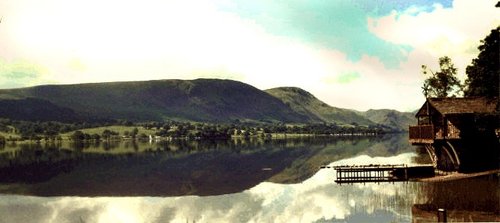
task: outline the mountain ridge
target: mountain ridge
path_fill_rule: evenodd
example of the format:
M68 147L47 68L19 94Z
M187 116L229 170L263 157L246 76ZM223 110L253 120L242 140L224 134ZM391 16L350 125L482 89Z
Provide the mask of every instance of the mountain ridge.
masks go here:
M210 79L198 79L194 80L163 80L95 83L62 85L44 85L26 88L0 90L0 98L13 98L22 99L30 97L49 101L58 106L71 109L86 116L94 116L102 118L129 119L141 121L150 120L163 120L167 119L191 121L219 121L241 119L264 121L302 122L308 118L295 113L280 101L264 92L250 85L235 81Z
M349 124L372 125L375 123L349 109L344 109L331 106L318 99L309 92L297 87L279 87L277 88L267 89L266 92L281 100L295 111L298 113L315 117L314 121L332 123Z
M74 118L90 117L98 119L124 119L136 121L151 121L174 120L182 121L215 122L250 121L274 123L329 123L355 125L371 125L384 123L399 126L397 118L393 118L393 122L387 121L371 112L360 113L354 110L333 107L321 101L310 93L302 89L294 87L284 87L261 90L242 82L232 80L208 79L181 80L176 79L115 82L54 85L43 85L31 87L11 89L0 89L0 103L10 103L9 107L23 107L28 110L37 108L36 104L44 104L48 109L44 110L45 114L49 114L53 111L68 120ZM38 117L32 113L17 113L12 109L3 109L0 114L0 118L10 118L32 120ZM29 97L31 103L25 103ZM48 115L49 119L58 119Z
M402 112L392 109L370 109L365 112L362 112L362 115L368 119L374 122L382 125L389 126L396 128L403 131L407 131L410 125L416 125L417 120L412 112Z

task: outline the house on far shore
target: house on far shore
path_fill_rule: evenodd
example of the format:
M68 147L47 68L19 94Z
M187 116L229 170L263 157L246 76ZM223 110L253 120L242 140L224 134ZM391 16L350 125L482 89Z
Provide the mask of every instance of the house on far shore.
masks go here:
M495 169L499 168L500 162L500 145L499 141L500 125L500 104L498 98L470 97L472 98L428 98L419 110L416 115L418 122L417 126L409 126L409 140L411 144L424 146L429 155L436 169L446 171L454 171L467 172L488 169Z

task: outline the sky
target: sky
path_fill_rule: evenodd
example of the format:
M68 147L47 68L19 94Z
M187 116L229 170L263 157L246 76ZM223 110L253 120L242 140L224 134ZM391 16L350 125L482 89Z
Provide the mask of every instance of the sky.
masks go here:
M437 71L439 57L449 56L458 69L459 78L465 80L465 69L478 54L477 48L492 29L500 25L500 8L495 8L496 0L434 0L284 0L268 1L220 0L206 1L184 0L175 1L145 0L1 0L0 5L0 89L38 85L141 80L215 78L237 80L264 89L286 86L301 87L332 106L361 110L387 108L413 112L425 101L420 89L425 78L421 71L421 64Z

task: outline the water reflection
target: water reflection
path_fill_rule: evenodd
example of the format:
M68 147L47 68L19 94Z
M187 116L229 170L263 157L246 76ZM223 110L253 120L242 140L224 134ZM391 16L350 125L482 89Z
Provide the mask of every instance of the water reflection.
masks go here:
M482 179L435 183L420 183L414 182L394 183L339 185L333 182L335 174L334 169L319 169L319 165L374 164L414 163L421 160L413 148L403 145L394 150L396 139L363 139L333 140L327 139L314 141L259 143L236 146L231 141L225 144L209 143L207 147L193 147L189 141L181 145L157 145L147 148L140 146L136 153L132 147L126 150L120 145L106 152L90 148L80 151L60 149L52 155L48 150L38 156L22 152L34 149L21 149L17 157L24 157L28 160L71 160L75 163L71 170L55 175L44 181L29 183L19 180L13 183L3 183L0 188L7 193L62 195L57 197L39 197L12 195L0 195L0 222L390 222L433 221L435 206L450 209L450 216L457 212L452 210L475 210L490 213L489 222L499 214L499 204L498 177L493 176ZM80 197L99 195L103 193L128 197Z
M490 175L481 177L456 181L435 182L431 183L421 184L418 189L421 195L426 198L425 203L418 203L414 205L412 211L415 219L420 221L420 219L437 221L436 210L440 208L448 209L448 214L450 221L468 222L471 221L479 222L500 221L500 191L497 189L500 188L500 179L498 175Z
M293 184L282 184L263 182L250 189L237 193L215 196L147 197L124 197L120 198L110 197L91 198L79 197L54 197L50 198L16 196L8 195L1 197L0 214L5 217L0 222L137 222L409 222L416 219L421 219L422 215L412 216L412 207L417 204L433 203L440 195L442 189L451 185L458 187L449 189L447 195L462 191L456 197L462 196L467 191L459 187L464 181L444 184L432 184L411 182L407 183L395 183L340 185L332 183L334 172L330 169L322 169L309 179L301 183ZM405 153L397 156L386 158L371 158L367 156L361 156L332 163L334 165L346 163L369 162L384 164L399 161L411 161L415 154ZM471 203L488 204L498 211L498 204L488 202L499 197L493 193L493 196L469 197L454 201L466 206ZM498 179L482 181L471 180L466 182L468 186L481 187L488 185L486 189L498 187ZM477 205L474 210L481 210Z
M263 181L279 183L297 183L309 178L319 169L320 165L359 154L385 156L413 150L408 146L399 146L402 136L382 138L300 138L284 140L264 140L246 141L242 140L226 141L177 141L154 144L129 141L121 142L103 142L95 144L45 145L33 144L22 144L0 153L0 183L4 184L0 189L1 193L12 193L45 196L168 196L191 195L215 195L239 192L252 187Z
M193 222L296 222L309 222L320 220L344 219L363 210L367 213L374 213L373 209L365 208L367 203L374 204L375 209L387 205L381 197L394 196L393 192L398 185L393 184L388 186L372 185L340 186L332 183L333 171L324 169L320 171L311 178L301 183L284 185L275 183L263 182L252 188L239 193L205 197L193 196L171 197L164 198L154 197L104 198L59 197L51 198L8 196L2 197L0 212L5 211L1 216L8 216L4 221L29 222L47 222L51 221L62 222L73 222L81 219L85 222L106 222L110 221L135 222ZM409 160L412 155L404 154L395 158L399 160ZM377 159L376 162L392 162L387 159ZM364 156L357 159L360 161L370 159Z

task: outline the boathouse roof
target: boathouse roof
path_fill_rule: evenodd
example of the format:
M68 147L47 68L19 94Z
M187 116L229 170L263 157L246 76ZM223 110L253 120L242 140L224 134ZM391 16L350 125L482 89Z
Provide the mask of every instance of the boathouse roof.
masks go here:
M466 98L428 98L424 104L419 110L415 116L427 116L428 111L427 106L428 105L438 111L442 116L453 114L472 114L476 113L483 114L494 114L498 112L499 104L498 98L472 97Z

